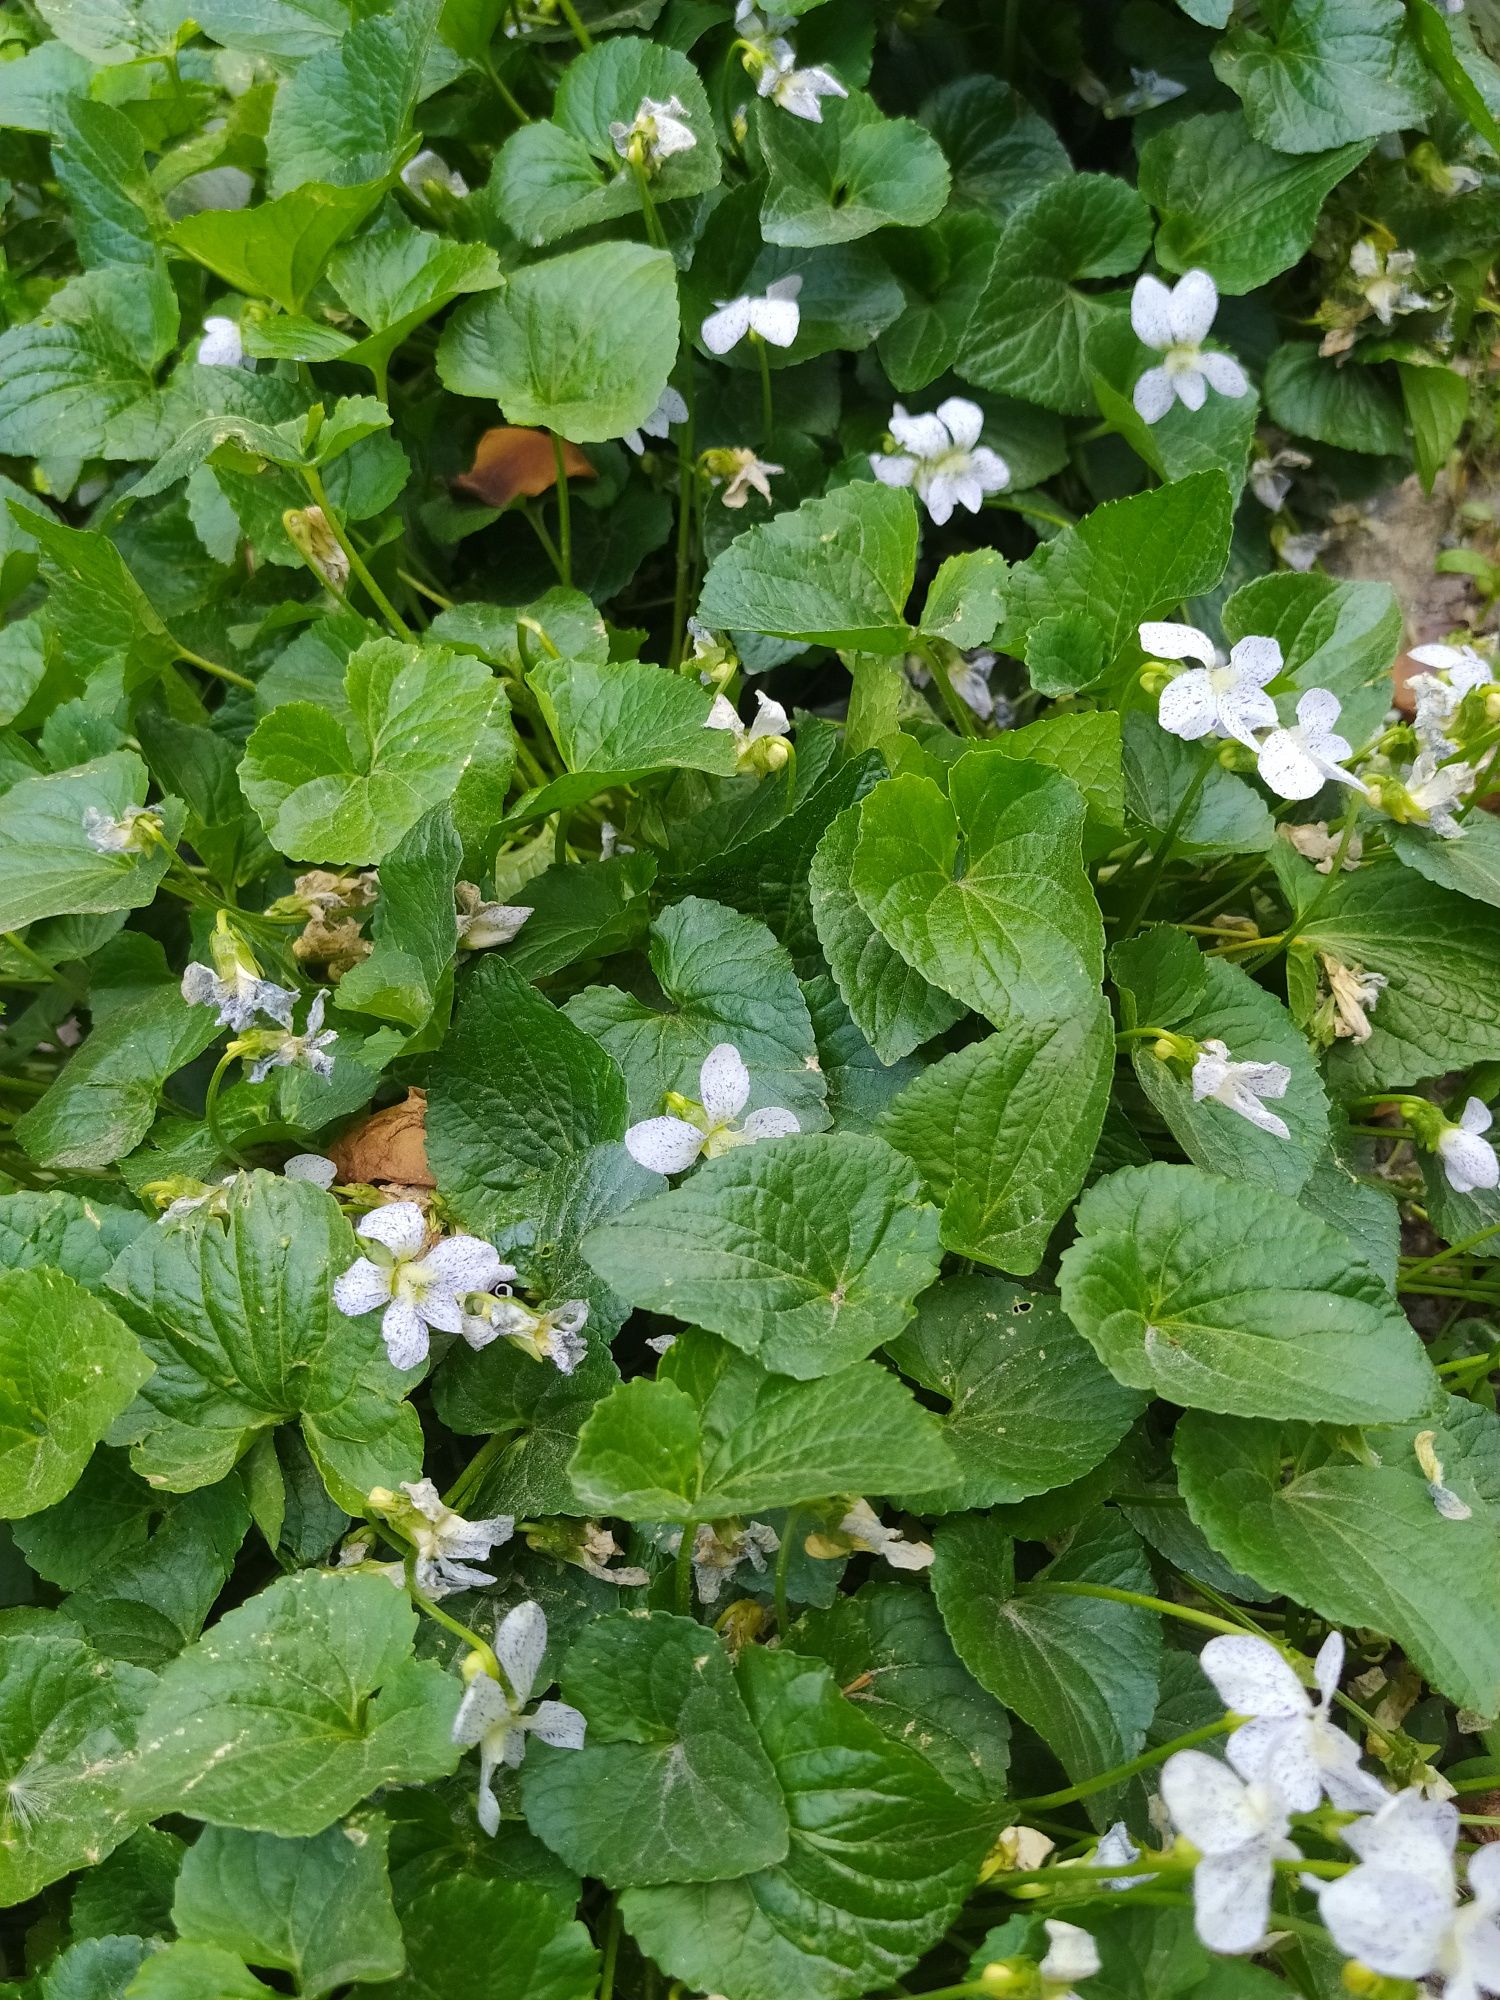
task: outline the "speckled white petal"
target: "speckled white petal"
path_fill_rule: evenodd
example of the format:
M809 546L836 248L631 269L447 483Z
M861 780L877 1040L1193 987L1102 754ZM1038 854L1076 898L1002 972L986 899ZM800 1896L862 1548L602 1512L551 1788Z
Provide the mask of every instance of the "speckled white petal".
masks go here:
M628 1153L640 1164L660 1174L669 1175L684 1172L698 1158L705 1136L699 1129L678 1118L664 1115L640 1122L628 1128L624 1140Z
M1235 643L1230 652L1229 663L1239 677L1250 680L1262 688L1282 670L1283 654L1279 643L1272 637L1260 635L1248 635Z
M755 1141L791 1135L801 1131L800 1122L796 1114L782 1107L763 1107L750 1113L743 1122L742 1130L746 1140Z
M1274 1874L1267 1851L1257 1844L1226 1854L1207 1856L1195 1869L1193 1883L1195 1928L1201 1941L1215 1952L1241 1956L1254 1950L1266 1933Z
M1002 491L1009 486L1011 478L1009 466L1000 454L986 446L979 446L973 451L970 461L971 474L977 479L985 493Z
M1214 728L1218 718L1218 704L1208 669L1194 668L1177 675L1160 693L1157 718L1162 729L1184 740L1198 740Z
M318 1154L305 1153L293 1156L284 1163L282 1171L285 1179L306 1181L326 1191L337 1180L338 1170L334 1160Z
M391 1295L391 1273L362 1256L334 1281L333 1294L336 1306L345 1315L353 1317L375 1310L389 1302Z
M983 428L984 414L980 406L969 399L961 397L949 397L939 404L936 415L946 428L953 444L965 450L970 450L977 445Z
M538 1704L532 1715L527 1719L529 1731L542 1741L554 1747L566 1749L579 1749L583 1747L586 1731L586 1721L581 1712L567 1704L556 1700L544 1700Z
M1340 1951L1389 1976L1419 1979L1435 1969L1451 1916L1451 1903L1435 1885L1391 1870L1362 1866L1350 1874L1322 1885L1317 1893L1322 1918Z
M485 1292L501 1281L502 1261L493 1246L481 1239L466 1235L456 1235L437 1243L422 1261L431 1279L454 1293Z
M1161 1794L1175 1827L1206 1854L1229 1853L1262 1836L1263 1829L1240 1779L1222 1762L1199 1751L1183 1749L1167 1760L1162 1769Z
M1325 1710L1331 1702L1342 1675L1345 1655L1345 1644L1341 1633L1335 1630L1330 1632L1321 1645L1314 1661L1314 1679Z
M1207 383L1204 375L1197 367L1179 370L1171 378L1173 390L1177 398L1189 411L1196 412L1203 408L1207 395Z
M1259 744L1255 732L1276 727L1278 718L1275 703L1262 687L1242 683L1223 692L1217 699L1217 712L1220 729L1224 735L1238 741L1253 752L1258 752Z
M1143 650L1152 657L1164 660L1194 659L1206 667L1214 665L1217 656L1213 641L1204 631L1186 624L1168 621L1143 621L1138 628L1138 639Z
M379 1243L398 1258L411 1258L419 1252L427 1234L427 1223L423 1210L414 1203L398 1202L375 1208L357 1224L357 1234L367 1240Z
M1229 1710L1247 1716L1308 1716L1312 1702L1292 1668L1271 1644L1251 1634L1217 1636L1208 1641L1199 1655L1200 1665Z
M958 482L946 472L924 478L918 477L917 488L927 512L935 525L945 525L951 517L959 497Z
M888 486L897 487L911 487L920 463L915 457L905 454L869 454L869 461L877 481Z
M1161 420L1171 408L1173 400L1173 381L1164 367L1157 366L1146 370L1135 383L1132 394L1134 407L1143 420L1150 425Z
M427 1323L409 1300L399 1299L391 1302L382 1319L382 1337L392 1366L403 1371L414 1369L426 1359L430 1346Z
M544 1655L547 1641L547 1621L541 1605L529 1599L508 1611L497 1627L494 1644L496 1655L510 1682L517 1701L523 1704L529 1697Z
M1476 1096L1471 1095L1467 1100L1459 1121L1461 1127L1466 1133L1479 1134L1488 1131L1493 1121L1492 1114L1488 1106Z
M1138 279L1132 293L1130 312L1132 326L1138 338L1146 345L1159 350L1167 348L1173 341L1171 314L1172 295L1168 287L1154 275L1146 274Z
M1309 756L1295 733L1284 728L1270 732L1258 752L1258 772L1266 785L1282 799L1303 800L1314 797L1325 782L1322 772Z
M715 356L726 353L744 338L750 327L751 301L746 298L739 298L721 305L701 323L700 336L704 346Z
M1232 1733L1226 1745L1226 1756L1232 1768L1248 1782L1271 1784L1281 1794L1291 1812L1313 1812L1320 1802L1323 1790L1321 1776L1314 1752L1311 1721L1305 1714L1297 1717L1267 1715L1254 1719Z
M498 1684L486 1674L480 1673L466 1686L452 1729L452 1740L464 1747L474 1747L488 1731L509 1717L510 1710L504 1694Z
M752 303L750 310L750 324L767 344L783 349L789 347L796 339L800 325L800 308L794 300L767 297Z
M897 442L920 459L936 459L950 451L952 442L946 426L937 413L909 414L902 405L896 404L889 423L890 432Z
M1228 398L1238 399L1249 393L1250 385L1247 375L1238 361L1230 354L1205 349L1198 357L1198 368L1202 375L1216 392Z
M699 1073L699 1099L710 1120L717 1125L738 1117L749 1097L750 1079L748 1070L738 1050L731 1043L725 1042L715 1046L704 1059Z
M1172 289L1168 313L1172 340L1175 344L1196 345L1202 342L1212 327L1219 301L1217 289L1211 276L1205 270L1193 269L1184 274Z

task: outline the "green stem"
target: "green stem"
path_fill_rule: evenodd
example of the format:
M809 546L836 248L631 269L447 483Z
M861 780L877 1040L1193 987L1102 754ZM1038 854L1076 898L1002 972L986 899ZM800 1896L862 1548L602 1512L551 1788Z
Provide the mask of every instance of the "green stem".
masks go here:
M786 1645L790 1624L788 1605L788 1580L795 1530L800 1510L794 1507L788 1511L783 1524L781 1542L778 1551L774 1577L774 1589L778 1640L782 1645Z
M1026 1585L1026 1592L1091 1597L1147 1609L1219 1633L1243 1637L1246 1627L1194 1609L1151 1596L1115 1587L1082 1582L1041 1580Z
M953 686L944 660L937 645L930 645L926 649L932 675L948 714L958 734L967 738L977 738L980 733L975 718Z
M564 587L572 588L572 549L569 481L565 460L564 442L556 432L551 432L551 438L555 470L555 488L558 506L559 552L559 574Z
M395 636L403 640L410 640L411 633L371 573L347 534L342 523L333 507L317 469L309 466L303 469L302 477L314 502L321 510L330 530L349 563L350 568Z
M504 105L520 123L525 124L532 122L531 118L503 80L490 53L487 49L480 61L487 79Z
M1047 1810L1077 1802L1103 1790L1107 1790L1160 1763L1173 1754L1229 1732L1237 1725L1233 1718L1225 1718L1187 1733L1128 1762L1085 1781L1052 1793L1010 1802L1010 1810L1022 1818L1027 1818L1033 1810Z
M1176 837L1190 814L1216 765L1214 759L1208 758L1201 763L1198 771L1186 789L1163 834L1147 873L1145 882L1122 927L1121 938L1133 935L1145 914L1168 862Z
M678 512L671 644L668 665L675 672L685 651L692 550L692 532L698 501L698 477L694 447L694 404L690 393L686 398L689 414L679 433L678 444Z
M449 610L454 608L455 600L446 596L406 570L398 568L397 573L399 579L415 592L438 606L440 610Z
M38 973L44 984L50 985L59 979L57 968L50 966L16 931L2 933L5 945Z
M498 1460L522 1426L517 1422L489 1436L459 1475L444 1498L444 1505L461 1514L479 1489L493 1464Z
M629 162L638 188L648 241L656 248L666 250L668 246L665 232L659 218L650 186L650 179L643 160L635 156L633 144Z
M773 429L773 402L771 374L766 342L758 335L752 332L750 337L756 352L760 371L762 442L769 444Z
M692 1552L696 1535L696 1524L688 1523L683 1526L681 1539L675 1561L674 1574L675 1608L678 1615L688 1617L692 1616L693 1586Z
M563 580L563 568L561 556L541 517L540 510L533 504L527 504L522 507L559 580Z
M253 680L230 668L221 665L204 657L174 641L175 658L239 688L254 691L256 684Z
M615 1981L622 1927L621 1913L617 1899L611 1898L601 1955L601 1968L597 2000L611 2000Z
M579 16L573 0L558 0L559 8L579 45L580 49L586 53L594 46L592 37Z
M1326 875L1305 909L1293 918L1291 923L1278 939L1267 941L1273 947L1262 956L1248 961L1245 969L1252 973L1276 954L1277 949L1284 952L1311 922L1324 905L1340 877L1364 801L1362 794L1352 799L1344 817L1340 841Z
M212 1074L205 1094L204 1119L219 1151L242 1170L250 1171L250 1164L224 1134L218 1118L218 1097L223 1078L231 1062L235 1059L232 1050L226 1049L220 1058Z
M1500 1231L1499 1221L1433 1255L1406 1266L1402 1273L1403 1281L1409 1280L1470 1251Z

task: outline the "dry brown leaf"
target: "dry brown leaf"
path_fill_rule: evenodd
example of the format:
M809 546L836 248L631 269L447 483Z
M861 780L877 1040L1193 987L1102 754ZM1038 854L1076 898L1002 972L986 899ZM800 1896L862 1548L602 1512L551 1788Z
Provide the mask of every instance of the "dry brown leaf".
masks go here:
M425 1150L425 1091L411 1090L404 1102L381 1110L342 1136L330 1149L341 1183L399 1184L408 1189L432 1189L435 1185Z
M487 430L478 442L471 467L452 481L454 488L499 509L517 497L534 497L551 490L557 481L552 435L545 430L501 425ZM595 470L579 447L565 441L562 446L563 464L569 478L596 478Z

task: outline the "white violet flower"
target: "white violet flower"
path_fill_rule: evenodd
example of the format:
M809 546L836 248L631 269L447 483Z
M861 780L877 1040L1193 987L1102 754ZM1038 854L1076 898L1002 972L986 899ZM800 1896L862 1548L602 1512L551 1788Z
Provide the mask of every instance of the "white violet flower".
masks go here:
M637 159L648 173L655 173L666 159L697 148L697 138L687 120L687 109L675 94L663 102L644 96L631 124L618 121L610 123L609 132L616 153L624 160Z
M669 384L664 389L655 407L638 428L623 434L622 441L633 454L640 455L645 451L645 437L667 438L671 424L685 422L689 414L686 402L680 392Z
M1408 804L1431 830L1443 839L1461 838L1465 829L1455 810L1469 795L1477 776L1476 771L1465 762L1439 762L1440 752L1431 746L1423 749L1412 763L1404 781Z
M1303 694L1297 704L1297 725L1273 729L1262 742L1258 756L1259 775L1271 790L1288 801L1314 797L1326 782L1335 781L1363 791L1362 783L1340 762L1353 754L1349 742L1332 729L1339 717L1341 704L1328 689L1314 688Z
M1362 238L1354 244L1349 260L1350 270L1359 282L1357 287L1383 326L1390 326L1397 315L1431 308L1434 302L1413 289L1407 282L1416 265L1416 256L1412 251L1393 250L1383 253L1372 239Z
M1414 1789L1395 1795L1377 1815L1345 1826L1341 1835L1361 1860L1347 1875L1317 1886L1321 1914L1339 1950L1387 1977L1437 1981L1432 1991L1445 2000L1478 2000L1479 1995L1500 1992L1500 1846L1481 1846L1468 1860L1468 1884L1473 1900L1460 1906L1453 1861L1459 1818L1452 1804L1425 1799Z
M437 152L431 149L422 149L400 170L400 179L409 192L430 207L432 192L436 190L456 200L465 198L470 193L466 181L458 171L450 167Z
M696 1102L671 1094L668 1101L680 1105L682 1115L670 1114L641 1121L627 1128L624 1142L632 1157L644 1166L666 1175L684 1172L701 1156L712 1159L734 1148L800 1132L800 1121L792 1111L779 1107L762 1107L737 1123L750 1096L750 1075L735 1046L723 1042L712 1049L702 1063L699 1078L699 1098Z
M1492 1143L1482 1136L1492 1125L1492 1113L1477 1096L1470 1096L1457 1124L1448 1124L1437 1141L1436 1150L1446 1178L1455 1192L1462 1194L1500 1186L1500 1160Z
M1218 1636L1205 1644L1199 1663L1230 1712L1249 1719L1231 1734L1225 1747L1229 1764L1242 1778L1274 1787L1292 1812L1313 1812L1325 1793L1337 1808L1347 1811L1378 1811L1390 1796L1376 1778L1360 1768L1360 1749L1356 1740L1330 1722L1329 1709L1344 1665L1343 1635L1333 1631L1324 1642L1313 1665L1319 1697L1314 1701L1280 1653L1267 1641L1251 1634Z
M1157 722L1170 733L1190 742L1211 734L1232 738L1254 752L1260 748L1254 730L1276 727L1278 717L1274 702L1264 689L1283 667L1283 655L1276 639L1250 635L1236 642L1225 663L1207 634L1188 625L1148 621L1139 626L1140 645L1155 659L1178 661L1192 658L1202 663L1177 674L1160 693Z
M1277 1114L1267 1109L1263 1099L1284 1097L1291 1080L1291 1070L1282 1063L1232 1060L1226 1044L1214 1037L1201 1042L1190 1077L1194 1102L1213 1099L1260 1129L1284 1140L1291 1138L1288 1126Z
M269 1030L250 1029L234 1046L247 1060L249 1080L257 1084L264 1081L272 1069L287 1067L304 1068L324 1079L332 1075L335 1059L327 1052L338 1040L337 1031L322 1028L326 1000L325 992L319 991L309 1005L304 1030L299 1034L288 1030L278 1035Z
M753 0L739 0L734 20L743 52L742 63L755 79L757 92L804 121L822 123L822 97L847 98L848 91L832 72L822 67L796 68L796 52L786 33L795 25L795 17L762 13Z
M1101 1970L1101 1957L1092 1935L1082 1928L1060 1920L1044 1919L1049 1948L1037 1967L1051 2000L1080 2000L1072 1990L1076 1983L1094 1976Z
M455 884L457 937L460 951L477 951L505 944L512 941L535 910L530 906L513 906L498 902L484 901L477 885L462 881Z
M1446 752L1451 749L1446 730L1469 693L1490 686L1495 680L1494 663L1480 655L1473 647L1433 643L1412 648L1410 657L1428 670L1411 677L1408 683L1416 704L1415 728L1422 745Z
M777 348L787 348L795 341L800 325L800 308L797 302L803 283L801 274L792 273L772 281L762 296L743 295L729 301L716 301L716 309L702 322L700 333L704 346L716 356L725 354L750 333Z
M878 481L889 486L913 488L935 524L946 524L957 505L977 514L987 494L1003 490L1010 482L1009 467L998 453L979 443L985 417L980 406L962 397L949 397L933 412L911 416L901 404L895 405L889 424L891 438L904 449L896 454L870 454L870 463Z
M1184 274L1173 288L1147 273L1137 280L1131 299L1131 322L1140 341L1163 354L1162 363L1147 370L1134 385L1133 400L1138 414L1148 423L1158 422L1170 409L1175 398L1192 412L1202 408L1209 387L1229 398L1246 396L1250 385L1242 367L1232 356L1203 349L1218 308L1218 290L1208 273L1195 269Z
M498 1830L501 1816L493 1785L497 1770L518 1767L523 1760L528 1734L559 1749L582 1749L586 1730L585 1717L576 1709L558 1700L540 1701L533 1710L526 1711L546 1649L547 1623L540 1604L529 1600L508 1611L495 1628L494 1651L510 1686L508 1691L481 1668L470 1677L453 1726L453 1741L464 1747L478 1747L481 1755L477 1814L483 1831L493 1836Z
M210 367L254 369L254 360L245 356L239 325L234 319L213 314L205 319L196 355L197 365Z
M484 1560L493 1548L510 1540L515 1528L514 1516L498 1516L471 1522L446 1506L431 1479L402 1483L401 1489L411 1501L411 1514L406 1516L417 1550L415 1576L418 1587L434 1600L463 1589L484 1587L496 1581L490 1573L472 1567L472 1560Z
M133 805L126 808L118 818L96 807L87 807L82 816L82 826L89 845L100 854L146 853L159 844L162 836L162 819L157 809Z
M356 1233L371 1249L371 1255L358 1258L334 1283L334 1299L341 1313L356 1317L383 1305L382 1334L392 1366L405 1370L417 1367L428 1355L430 1329L459 1334L464 1316L460 1301L468 1294L488 1292L494 1285L515 1276L491 1245L466 1234L443 1239L426 1248L429 1227L424 1213L415 1203L399 1202L375 1209L358 1223Z
M1162 1768L1161 1795L1174 1827L1201 1852L1193 1877L1195 1927L1200 1940L1212 1951L1238 1956L1254 1951L1263 1940L1269 1916L1276 1861L1301 1858L1290 1838L1287 1805L1271 1785L1260 1782L1246 1784L1226 1764L1197 1750L1182 1750L1170 1757Z

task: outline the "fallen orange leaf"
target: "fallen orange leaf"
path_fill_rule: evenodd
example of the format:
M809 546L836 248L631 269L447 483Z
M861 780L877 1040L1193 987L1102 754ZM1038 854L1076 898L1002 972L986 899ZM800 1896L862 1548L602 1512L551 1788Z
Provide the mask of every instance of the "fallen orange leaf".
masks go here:
M503 508L515 497L534 497L551 490L557 481L552 435L544 430L503 425L487 430L478 442L471 468L453 479L453 487L495 508ZM577 445L562 443L563 464L569 478L595 478L598 474Z
M376 1113L359 1126L344 1134L330 1149L341 1183L396 1184L408 1188L430 1188L436 1185L425 1152L425 1092L412 1089L404 1101Z

